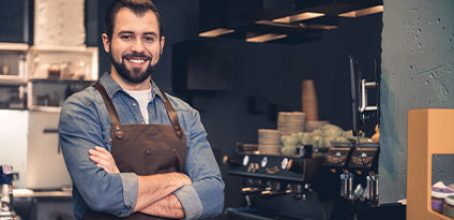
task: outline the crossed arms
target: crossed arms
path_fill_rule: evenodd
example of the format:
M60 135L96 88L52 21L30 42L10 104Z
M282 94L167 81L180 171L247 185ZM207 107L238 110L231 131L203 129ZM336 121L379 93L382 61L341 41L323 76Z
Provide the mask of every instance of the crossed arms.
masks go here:
M182 173L172 172L173 173L151 175L147 176L138 176L138 194L136 204L134 211L145 214L169 218L178 218L180 219L184 217L184 212L181 204L173 192L186 185L190 185L192 183L189 177ZM95 149L89 149L89 159L109 174L119 174L120 172L111 154L104 148L96 146Z

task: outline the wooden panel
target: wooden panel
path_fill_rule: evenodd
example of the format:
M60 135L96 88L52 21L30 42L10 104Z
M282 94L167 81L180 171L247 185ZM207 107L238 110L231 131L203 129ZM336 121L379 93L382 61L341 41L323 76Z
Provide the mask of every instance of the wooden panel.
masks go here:
M454 109L414 109L409 112L408 119L408 151L407 184L407 219L412 220L418 219L437 220L447 220L452 219L433 211L431 207L431 193L432 171L432 156L435 154L454 154L454 140L452 136L454 132Z

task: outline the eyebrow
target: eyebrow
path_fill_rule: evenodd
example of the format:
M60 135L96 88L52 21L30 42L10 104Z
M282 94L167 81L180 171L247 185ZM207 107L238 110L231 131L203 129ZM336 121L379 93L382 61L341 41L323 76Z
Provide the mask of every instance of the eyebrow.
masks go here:
M126 34L134 34L134 32L130 31L121 31L117 33L119 34L117 35Z
M146 32L142 34L145 35L151 35L155 37L156 37L159 35L155 32ZM134 34L134 32L132 31L121 31L117 34L119 35L124 34Z

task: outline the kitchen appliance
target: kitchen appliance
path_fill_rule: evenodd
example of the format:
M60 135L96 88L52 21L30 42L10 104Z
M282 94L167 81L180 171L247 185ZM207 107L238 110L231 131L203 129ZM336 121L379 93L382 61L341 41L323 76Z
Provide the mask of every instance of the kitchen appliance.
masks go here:
M69 187L73 184L66 168L62 154L58 142L58 126L59 112L29 111L5 110L0 110L0 119L6 126L1 126L0 129L2 145L0 148L0 161L3 163L11 164L19 175L19 179L15 182L15 186L19 188L26 188L34 190L55 190Z
M20 220L21 218L15 213L14 209L13 188L12 184L13 176L12 167L7 165L3 165L1 166L0 167L0 189L1 187L0 196L0 220Z
M243 196L245 203L243 207L231 207L227 208L227 212L231 219L306 219L306 218L327 220L330 216L332 205L332 201L322 201L313 190L311 185L316 175L317 170L322 166L322 158L312 158L310 154L294 156L289 156L269 154L261 154L237 152L233 155L224 157L223 161L228 167L228 174L234 176L241 178L243 183L239 193Z

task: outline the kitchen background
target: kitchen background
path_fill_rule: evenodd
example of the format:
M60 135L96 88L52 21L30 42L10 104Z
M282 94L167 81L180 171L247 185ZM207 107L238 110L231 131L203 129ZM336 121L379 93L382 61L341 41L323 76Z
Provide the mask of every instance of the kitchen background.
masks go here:
M207 131L213 150L219 161L224 154L233 154L235 142L257 143L257 129L262 128L276 129L277 111L273 117L273 107L280 111L301 111L301 81L307 79L315 79L319 106L319 116L321 120L327 120L347 130L352 129L352 122L350 98L350 83L348 55L355 55L370 80L375 79L374 60L380 63L382 18L380 13L353 19L339 19L339 29L324 32L322 38L314 41L305 42L302 40L293 44L271 42L265 43L249 43L239 39L196 39L200 31L199 18L201 4L205 1L189 0L155 1L161 11L165 30L167 46L157 71L153 78L166 92L181 89L172 87L177 73L173 69L173 62L179 62L171 59L176 55L173 45L188 41L198 40L217 54L202 56L207 62L228 64L227 73L217 69L204 70L203 66L195 67L206 74L225 74L221 88L213 88L209 84L219 81L220 77L212 81L207 81L208 90L188 91L178 94L188 98L193 106L201 111L201 117ZM241 179L226 175L226 168L221 164L226 184L226 207L235 207L243 205L243 198L240 193ZM100 72L105 71L111 63L100 51ZM248 111L248 100L255 99L259 102L257 106L259 113ZM108 1L103 1L98 11L104 11ZM98 22L98 37L104 24ZM275 5L277 7L285 7L285 3ZM104 21L99 13L98 21Z

